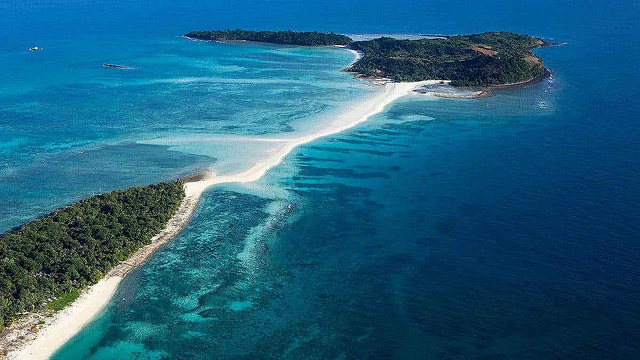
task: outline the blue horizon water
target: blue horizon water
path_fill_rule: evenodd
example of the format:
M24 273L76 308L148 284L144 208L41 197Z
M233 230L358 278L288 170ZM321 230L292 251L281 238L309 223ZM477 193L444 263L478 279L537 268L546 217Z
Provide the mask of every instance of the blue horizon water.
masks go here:
M0 91L0 226L5 229L93 192L159 181L206 168L234 169L255 160L263 149L246 142L239 150L209 140L214 136L268 136L312 129L322 117L373 91L341 70L352 58L340 49L196 43L176 36L197 28L231 28L323 30L351 33L465 33L493 30L511 30L569 42L566 46L537 50L554 77L527 87L497 91L490 99L452 100L413 96L400 99L361 126L299 147L255 184L218 186L206 192L190 224L152 259L125 278L107 308L53 357L57 359L502 359L631 359L640 357L640 210L640 148L637 4L633 2L537 3L491 1L478 4L463 2L299 1L214 3L158 1L152 7L142 3L50 0L36 3L11 2L0 5L10 19L0 27L14 36L0 42L0 64L8 70ZM109 71L98 66L106 61L135 66L132 72ZM28 53L23 50L32 45L44 46L42 53Z

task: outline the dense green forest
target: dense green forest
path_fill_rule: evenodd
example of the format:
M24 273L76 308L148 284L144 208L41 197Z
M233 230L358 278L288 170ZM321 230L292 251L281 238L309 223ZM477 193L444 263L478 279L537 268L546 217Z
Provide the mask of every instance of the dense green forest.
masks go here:
M481 86L507 84L531 80L546 73L541 60L530 51L534 48L545 45L542 40L529 36L503 32L489 32L482 34L413 40L398 40L386 37L367 41L353 42L350 47L363 53L364 57L351 66L348 71L355 72L365 77L386 77L398 81L415 81L433 79L452 79L452 85L463 86Z
M362 52L364 56L346 70L364 77L386 77L400 82L439 79L452 80L453 86L485 86L509 84L524 82L548 74L540 58L530 51L535 48L546 45L543 40L526 35L522 35L506 32L489 32L472 35L444 36L436 38L413 40L401 40L385 37L372 40L355 42L347 36L332 33L280 31L248 31L247 30L193 31L184 36L194 39L224 41L242 40L280 44L309 46L348 45L352 49Z
M239 29L235 30L209 31L194 31L184 35L191 39L218 41L240 41L238 40L291 45L314 46L341 45L347 45L352 42L351 38L344 35L331 33L313 32L275 31L250 31Z
M149 244L152 237L161 231L176 211L185 195L182 180L165 183L111 192L86 199L60 209L44 217L30 222L21 227L0 236L0 328L7 325L21 313L38 309L48 302L49 308L58 310L77 297L81 289L98 281L112 268L144 245Z

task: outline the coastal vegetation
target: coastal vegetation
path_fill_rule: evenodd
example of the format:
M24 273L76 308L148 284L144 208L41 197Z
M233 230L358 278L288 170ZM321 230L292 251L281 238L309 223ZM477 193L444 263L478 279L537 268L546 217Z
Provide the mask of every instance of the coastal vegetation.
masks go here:
M216 41L246 41L261 42L277 44L312 46L347 45L351 43L352 39L344 35L332 33L312 32L278 31L251 31L238 29L236 30L208 31L194 31L185 35L185 37L201 40Z
M161 231L176 211L185 195L182 181L176 181L115 191L85 199L53 212L0 236L0 328L6 326L22 313L37 310L44 306L53 310L60 310L77 298L84 287L95 283L120 262L126 259L141 247L150 243L153 236Z
M548 71L544 68L542 60L531 52L534 48L547 45L544 41L535 37L507 32L488 32L471 35L443 36L414 40L402 40L384 37L371 40L354 42L347 36L333 33L278 31L248 31L247 30L197 31L187 33L186 37L199 40L230 41L242 40L280 44L309 46L348 45L351 49L361 52L364 56L345 70L366 78L387 78L399 82L441 79L452 80L451 85L458 86L483 86L508 85L522 83L547 75Z
M451 79L454 86L485 86L511 84L528 81L546 74L547 70L543 67L542 60L530 51L534 48L546 45L543 40L526 35L522 35L505 32L488 32L483 34L451 36L414 40L399 40L385 37L367 41L360 41L352 43L349 48L362 52L364 56L347 70L365 77L384 77L399 81L416 81L432 79Z

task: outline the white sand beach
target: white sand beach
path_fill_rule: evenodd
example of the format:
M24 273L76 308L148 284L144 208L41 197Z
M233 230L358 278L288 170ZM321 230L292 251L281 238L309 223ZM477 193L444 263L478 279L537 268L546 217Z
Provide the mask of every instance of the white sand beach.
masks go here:
M279 149L268 155L250 168L239 173L224 175L211 174L204 179L186 184L186 190L187 196L199 196L207 188L214 185L224 183L244 183L258 180L271 168L279 164L295 147L312 141L316 139L338 133L353 127L365 121L372 116L380 112L390 103L404 96L408 95L415 89L421 86L439 83L439 80L426 80L428 81L397 83L388 82L384 86L384 90L368 99L354 104L336 117L322 128L312 134L301 137L289 139L278 139L282 144Z
M46 320L40 331L22 339L19 348L7 354L9 359L27 359L36 360L49 358L58 349L96 316L108 303L124 276L148 259L156 249L163 245L174 236L187 224L197 205L203 192L213 185L225 183L245 183L258 180L270 169L278 164L296 147L322 137L338 133L362 123L372 116L380 112L389 104L399 98L408 95L416 88L420 86L438 83L438 79L429 81L400 83L386 83L382 91L369 98L354 104L333 118L322 128L312 134L301 137L281 140L282 144L248 169L234 174L207 174L197 181L187 182L185 186L186 195L180 207L162 232L154 237L151 244L141 249L129 259L116 267L102 280L85 291L73 304Z
M362 52L351 49L346 49L354 55L355 59L352 64L359 60L363 57L363 53Z

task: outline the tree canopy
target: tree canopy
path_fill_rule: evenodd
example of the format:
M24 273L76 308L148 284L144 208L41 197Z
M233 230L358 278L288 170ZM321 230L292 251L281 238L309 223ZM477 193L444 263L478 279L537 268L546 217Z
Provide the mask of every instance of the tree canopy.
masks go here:
M546 70L542 64L542 60L531 52L533 48L545 45L544 41L527 35L522 35L505 32L489 32L481 34L452 36L414 40L399 40L387 37L366 41L353 42L350 47L363 53L364 57L347 69L365 77L386 77L398 81L416 81L434 79L451 79L453 85L466 86L482 86L508 84L527 81L545 74Z
M278 31L251 31L238 29L236 30L206 31L194 31L187 34L185 36L193 39L215 41L249 41L291 45L314 46L343 45L347 45L351 43L352 39L344 35L332 33L312 32Z
M184 196L183 181L174 181L160 184L115 191L85 199L53 212L0 236L0 328L7 325L20 313L39 309L45 302L53 300L53 308L59 309L76 298L81 289L96 282L121 261L127 258L141 247L150 243L152 237L161 231L178 208Z
M346 70L363 77L386 78L401 82L440 79L452 80L452 86L484 86L509 84L525 82L547 74L541 59L530 51L546 44L543 40L529 36L505 32L489 32L471 35L444 36L414 40L401 40L387 37L355 42L347 36L333 33L282 31L251 31L239 29L235 30L195 31L184 35L193 39L219 41L249 41L279 44L311 46L347 45L352 49L362 52L364 56Z

